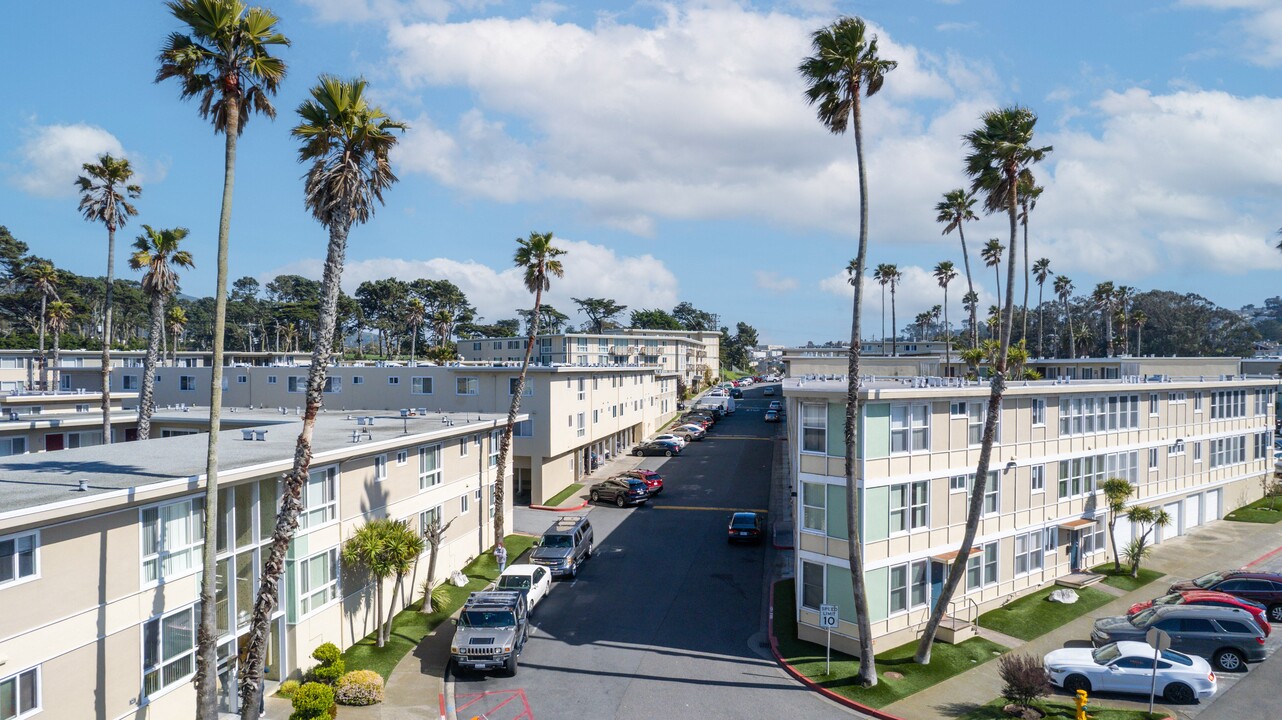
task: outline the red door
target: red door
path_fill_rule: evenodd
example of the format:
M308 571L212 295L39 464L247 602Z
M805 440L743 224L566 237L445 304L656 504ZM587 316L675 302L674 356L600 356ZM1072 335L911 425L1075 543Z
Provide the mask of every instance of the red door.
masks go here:
M60 434L45 434L45 451L55 451L64 449L64 442L65 438L64 434L58 433Z

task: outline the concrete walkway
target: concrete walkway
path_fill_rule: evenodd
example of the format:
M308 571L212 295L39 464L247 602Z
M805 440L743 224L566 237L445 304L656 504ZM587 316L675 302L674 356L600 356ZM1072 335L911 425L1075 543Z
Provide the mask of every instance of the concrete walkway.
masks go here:
M1282 523L1270 525L1222 521L1196 529L1182 538L1170 540L1155 547L1145 567L1162 572L1165 576L1137 590L1127 593L1051 632L1027 642L1008 637L1010 649L1040 657L1052 650L1071 645L1088 645L1090 631L1096 618L1124 614L1132 604L1162 594L1173 581L1196 577L1213 570L1242 567L1282 545ZM886 711L903 718L957 717L999 697L1002 683L998 674L998 664L993 660L886 707ZM1147 710L1147 702L1137 702L1111 696L1105 702L1110 706Z

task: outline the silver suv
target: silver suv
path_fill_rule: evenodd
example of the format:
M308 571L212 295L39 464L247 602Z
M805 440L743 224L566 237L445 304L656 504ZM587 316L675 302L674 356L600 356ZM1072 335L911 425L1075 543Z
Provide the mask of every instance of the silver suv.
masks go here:
M451 643L451 657L457 669L480 670L504 668L509 675L516 675L518 658L528 637L528 614L525 596L522 592L500 591L486 591L471 593L456 623L455 635Z
M586 515L579 516L562 516L543 534L531 552L530 561L534 564L548 568L553 576L564 575L575 578L582 563L593 555L593 531L590 521Z

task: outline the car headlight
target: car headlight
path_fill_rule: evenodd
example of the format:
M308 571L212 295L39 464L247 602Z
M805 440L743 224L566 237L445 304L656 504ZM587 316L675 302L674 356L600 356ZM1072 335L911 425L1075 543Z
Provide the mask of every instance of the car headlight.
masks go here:
M1051 666L1047 666L1047 671L1051 673L1062 673L1064 669Z
M451 648L451 652L456 654L460 652L457 646L452 645Z

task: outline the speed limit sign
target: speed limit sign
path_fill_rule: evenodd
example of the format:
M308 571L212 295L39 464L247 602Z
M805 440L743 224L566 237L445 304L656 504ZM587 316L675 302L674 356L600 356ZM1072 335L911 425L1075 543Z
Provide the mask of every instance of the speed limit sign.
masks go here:
M820 627L826 629L835 629L838 624L838 606L834 604L822 604L820 607Z

